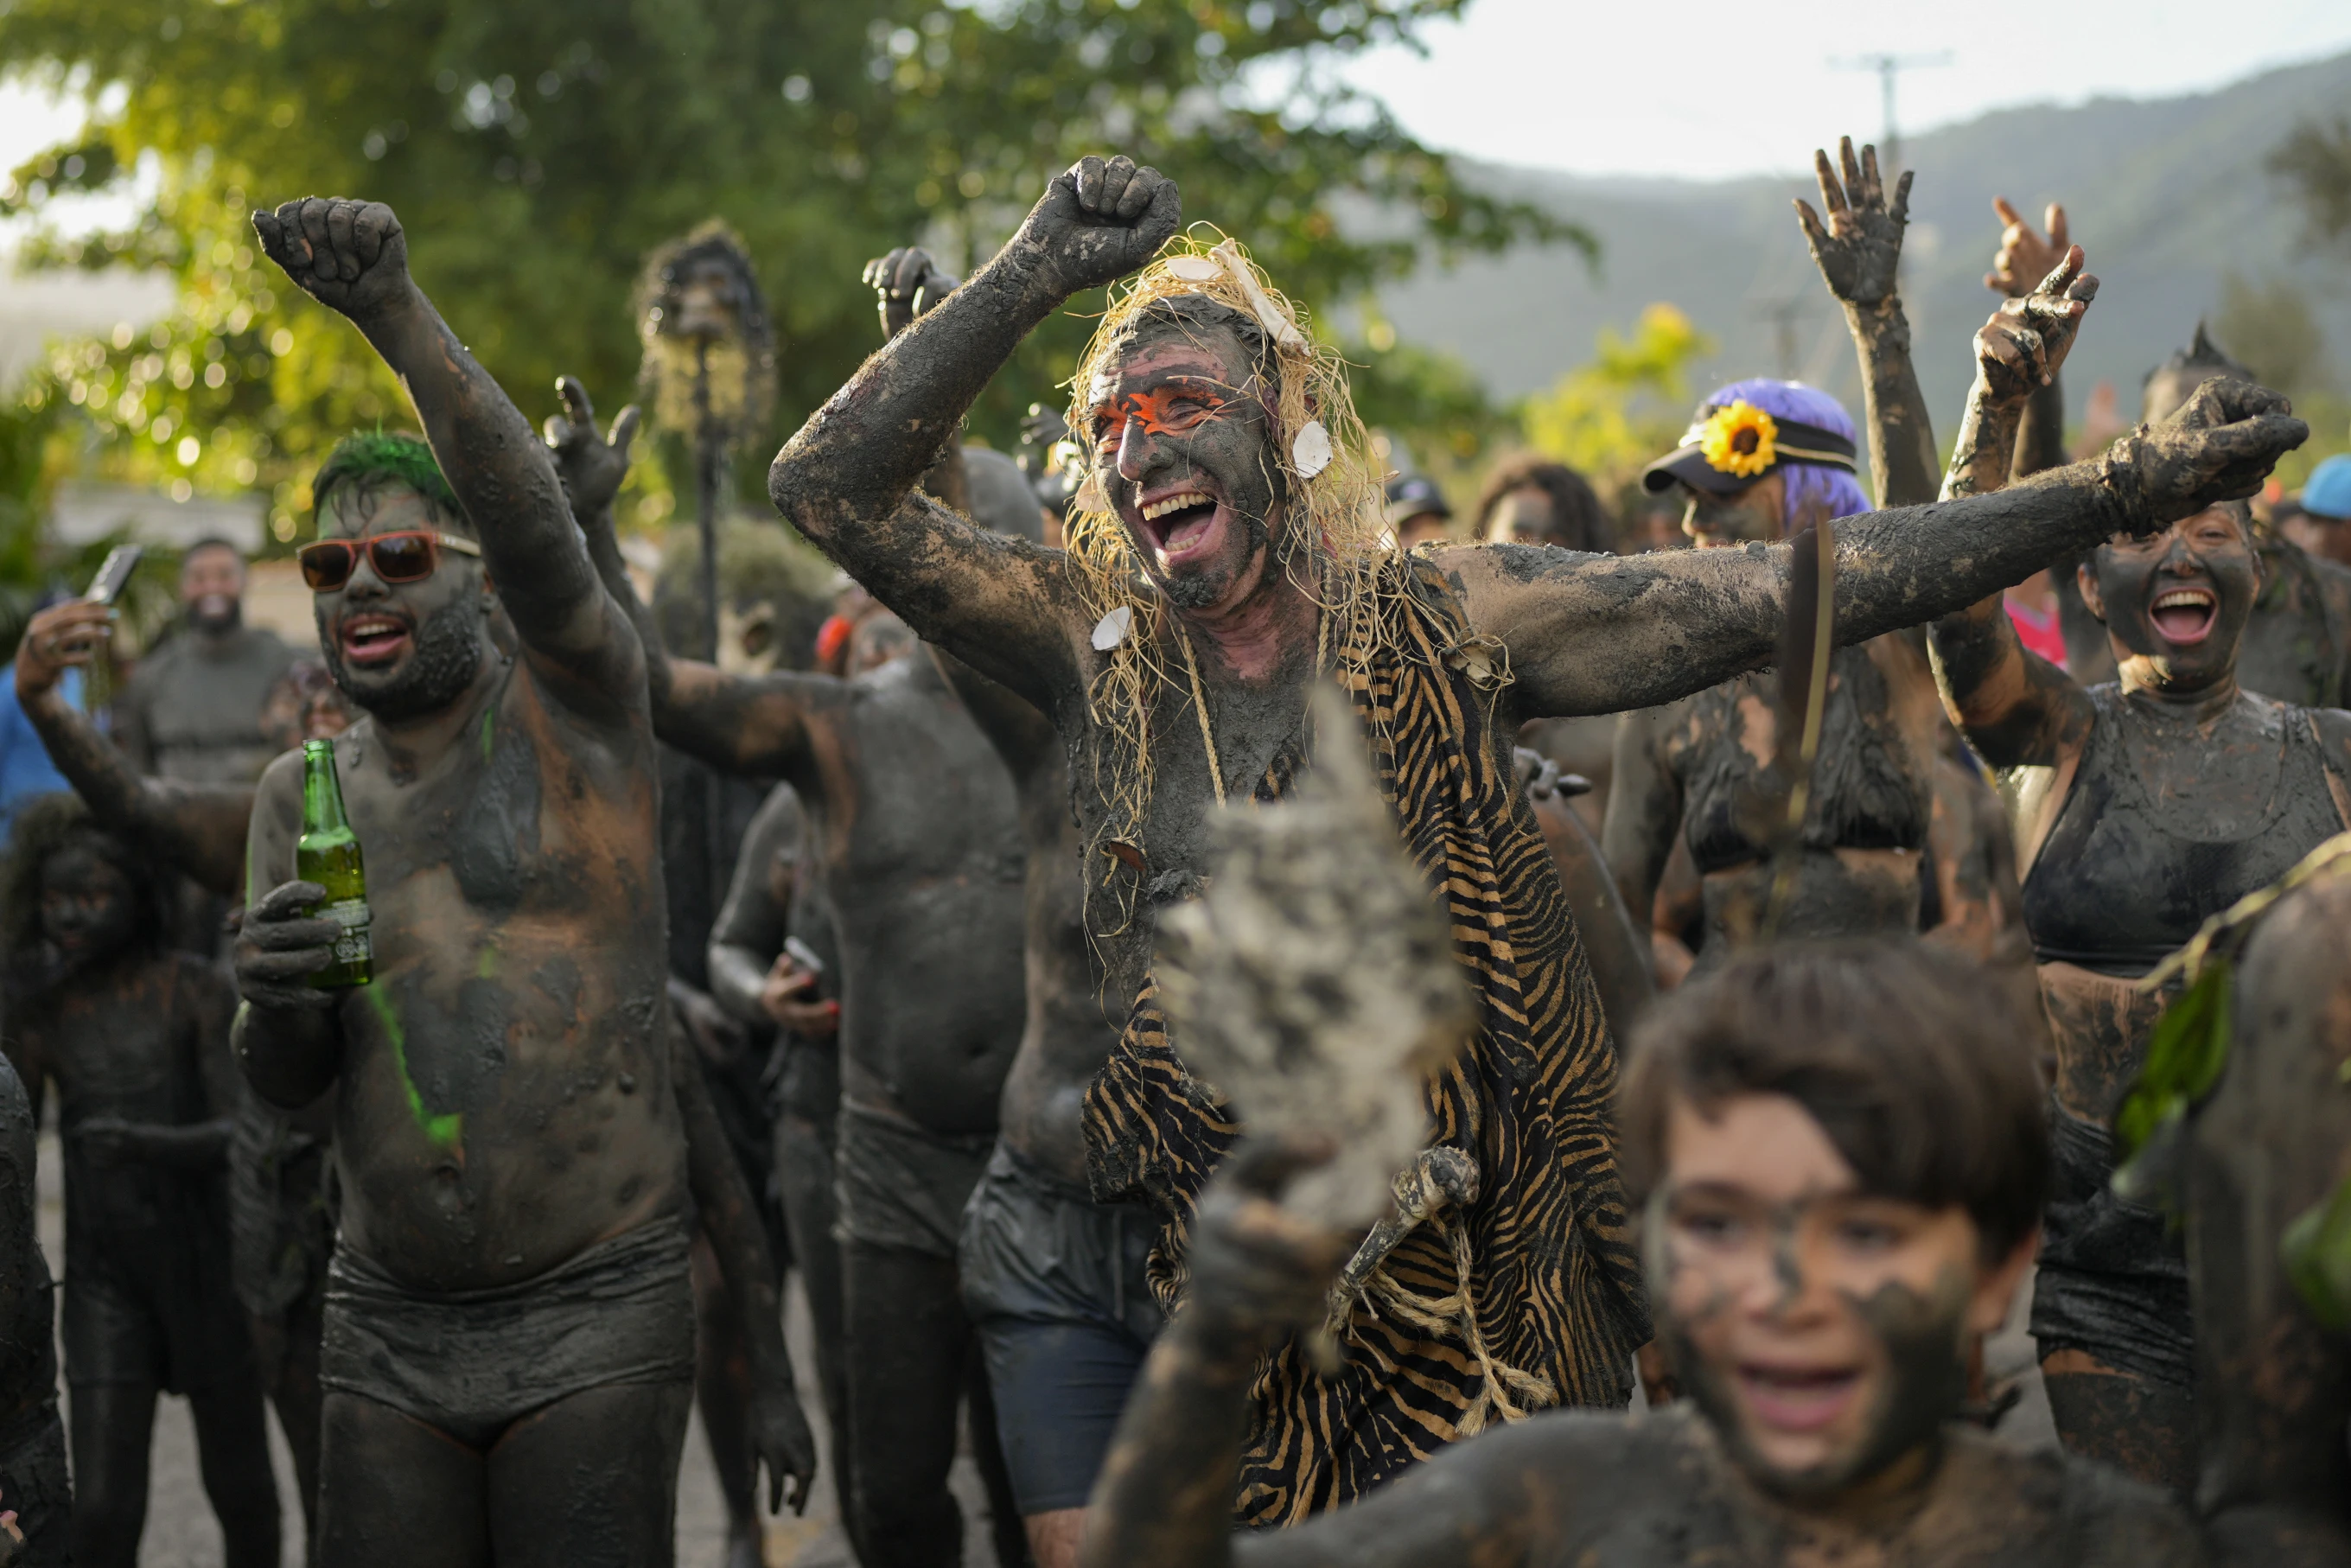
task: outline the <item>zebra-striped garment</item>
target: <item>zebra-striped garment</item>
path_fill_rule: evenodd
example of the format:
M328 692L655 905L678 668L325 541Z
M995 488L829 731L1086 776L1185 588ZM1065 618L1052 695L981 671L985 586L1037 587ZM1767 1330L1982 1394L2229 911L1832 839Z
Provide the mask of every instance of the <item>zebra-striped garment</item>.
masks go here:
M1365 658L1339 660L1409 852L1449 915L1457 952L1481 996L1482 1025L1464 1052L1427 1089L1437 1141L1469 1153L1479 1168L1479 1196L1466 1216L1442 1215L1409 1233L1353 1309L1343 1336L1347 1364L1334 1378L1320 1376L1294 1341L1260 1360L1235 1510L1244 1525L1283 1525L1351 1500L1499 1415L1508 1419L1544 1405L1623 1406L1630 1396L1630 1354L1650 1333L1609 1122L1616 1064L1587 963L1547 848L1512 778L1510 737L1495 734L1494 693L1506 677L1496 643L1473 636L1450 591L1430 566L1405 558L1379 597L1389 636ZM1098 1201L1147 1197L1169 1218L1153 1258L1153 1287L1171 1310L1182 1292L1185 1231L1201 1187L1241 1131L1185 1071L1149 982L1085 1103L1090 1171ZM1279 759L1255 790L1259 801L1280 798L1292 769Z

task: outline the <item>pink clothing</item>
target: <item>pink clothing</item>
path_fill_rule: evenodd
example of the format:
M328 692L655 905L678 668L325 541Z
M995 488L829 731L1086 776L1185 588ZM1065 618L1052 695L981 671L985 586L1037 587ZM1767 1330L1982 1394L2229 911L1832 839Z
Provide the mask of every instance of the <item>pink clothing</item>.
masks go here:
M2003 599L2004 607L2024 646L2030 651L2040 655L2062 671L2067 668L2066 652L2057 613L2053 606L2046 614L2041 614L2012 599Z

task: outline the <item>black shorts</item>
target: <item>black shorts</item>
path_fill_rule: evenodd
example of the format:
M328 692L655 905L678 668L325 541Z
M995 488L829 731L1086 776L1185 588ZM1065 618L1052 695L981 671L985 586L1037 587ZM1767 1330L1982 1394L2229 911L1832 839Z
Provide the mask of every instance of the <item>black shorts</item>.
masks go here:
M965 1211L958 1266L965 1306L980 1338L997 1409L998 1430L1015 1498L1024 1516L1084 1506L1132 1386L1163 1318L1144 1274L1160 1221L1142 1205L1099 1205L1038 1171L999 1145Z
M486 1448L516 1421L564 1397L597 1387L649 1383L690 1385L695 1367L695 1323L685 1230L671 1217L598 1244L544 1274L506 1287L452 1293L423 1292L403 1286L348 1248L339 1248L329 1274L319 1379L326 1390L352 1393L407 1414L472 1447Z
M69 1385L150 1384L171 1392L192 1395L256 1377L250 1326L232 1286L225 1236L170 1236L152 1233L115 1235L69 1246L59 1323Z
M964 1209L993 1148L994 1134L937 1134L897 1114L845 1102L840 1106L835 1159L836 1238L844 1244L904 1249L943 1259L955 1259Z
M2053 1160L2029 1328L2043 1358L2059 1350L2079 1350L2107 1366L2186 1390L2195 1384L2192 1314L2183 1239L2158 1211L2120 1199L2111 1189L2114 1164L2111 1138L2105 1129L2074 1115L2052 1100L2050 1111Z

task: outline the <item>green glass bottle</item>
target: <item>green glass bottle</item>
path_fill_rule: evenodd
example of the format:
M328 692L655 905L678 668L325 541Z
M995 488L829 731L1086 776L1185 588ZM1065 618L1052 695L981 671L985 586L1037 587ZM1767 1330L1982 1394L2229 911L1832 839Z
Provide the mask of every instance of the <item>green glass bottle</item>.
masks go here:
M331 740L314 739L304 742L303 828L297 847L297 877L324 886L328 894L312 914L339 922L333 962L309 977L312 987L329 989L363 986L372 979L372 951L361 849L346 818Z

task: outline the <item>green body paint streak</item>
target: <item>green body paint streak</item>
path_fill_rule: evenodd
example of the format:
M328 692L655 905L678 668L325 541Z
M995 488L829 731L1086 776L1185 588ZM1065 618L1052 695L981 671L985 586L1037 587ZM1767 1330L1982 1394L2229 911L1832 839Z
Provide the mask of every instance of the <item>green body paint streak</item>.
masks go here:
M457 1145L462 1135L462 1113L429 1113L411 1076L406 1062L404 1032L380 978L362 988L391 1041L396 1068L413 1115L426 1137L438 1147L448 1148Z
M498 955L495 946L484 946L477 959L476 969L477 977L484 980L495 979L497 971Z

